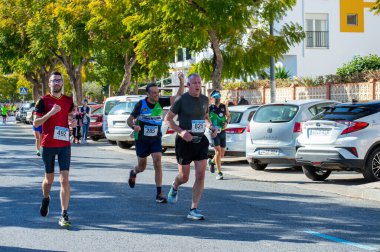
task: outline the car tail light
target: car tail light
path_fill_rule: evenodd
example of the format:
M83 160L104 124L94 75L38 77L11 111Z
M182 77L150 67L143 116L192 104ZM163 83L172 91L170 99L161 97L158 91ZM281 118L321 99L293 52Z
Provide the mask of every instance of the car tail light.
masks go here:
M293 130L293 133L301 133L302 131L302 127L301 122L295 122Z
M248 124L247 128L247 132L250 133L251 132L250 128L250 124Z
M233 134L241 134L245 131L245 127L241 127L237 128L229 128L225 130L226 133Z
M346 121L342 122L339 123L345 123L348 127L342 131L341 135L347 134L364 129L365 128L369 125L367 122L353 122Z
M169 128L167 128L166 134L174 134L175 132L173 129Z
M344 149L348 150L348 151L357 157L358 157L358 153L356 148L354 147L345 147Z

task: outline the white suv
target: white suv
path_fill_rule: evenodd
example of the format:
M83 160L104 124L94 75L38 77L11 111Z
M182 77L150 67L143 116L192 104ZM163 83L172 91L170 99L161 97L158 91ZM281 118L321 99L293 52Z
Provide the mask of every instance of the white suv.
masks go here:
M296 157L297 162L303 165L303 170L305 175L312 180L317 181L321 181L327 178L333 170L341 170L356 171L362 173L366 181L380 181L380 101L371 101L373 102L360 103L356 102L350 103L344 103L333 106L311 120L302 124L302 133L297 139L301 147L297 150Z

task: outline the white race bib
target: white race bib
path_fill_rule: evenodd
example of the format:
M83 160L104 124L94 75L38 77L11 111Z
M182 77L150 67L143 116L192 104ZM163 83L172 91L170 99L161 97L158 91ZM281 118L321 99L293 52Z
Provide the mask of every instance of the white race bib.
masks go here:
M54 131L54 135L53 138L57 140L68 141L69 141L69 130L68 128L56 126Z
M206 128L206 125L205 120L192 120L192 127L191 132L196 133L204 133Z
M158 126L152 126L144 125L144 136L157 136L158 132Z

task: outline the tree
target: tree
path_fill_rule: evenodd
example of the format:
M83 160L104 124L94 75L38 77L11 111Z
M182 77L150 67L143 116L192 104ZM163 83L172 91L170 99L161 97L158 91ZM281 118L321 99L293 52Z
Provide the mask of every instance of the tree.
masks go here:
M40 56L54 56L62 63L68 75L72 89L73 97L75 103L80 105L82 101L82 72L84 66L90 58L92 46L89 34L86 30L86 24L90 18L90 13L88 9L89 0L46 0L44 1L34 0L34 4L40 8L28 21L27 28L27 34L31 42L31 49L34 54Z
M32 53L30 49L31 43L27 35L26 26L29 19L39 7L27 1L10 1L0 0L0 65L3 73L7 74L16 73L16 72L22 74L32 84L33 98L35 101L42 94L46 94L48 79L50 74L54 69L58 62L56 58L47 55L42 57L40 57Z
M376 13L374 14L380 14L380 0L376 0L375 2L375 6L370 10L372 10Z
M239 77L256 72L265 65L270 56L279 57L288 50L289 46L302 40L304 34L300 26L295 24L286 24L277 36L271 36L268 31L269 21L277 20L296 3L296 0L279 0L259 1L243 0L239 1L221 0L189 0L185 1L167 0L146 0L140 2L141 9L128 19L133 25L146 28L136 33L135 39L140 45L136 47L137 59L142 63L149 62L149 69L153 69L155 60L162 62L170 62L163 54L166 48L167 56L172 57L174 49L181 47L185 47L197 52L209 47L212 49L212 57L203 63L203 67L211 64L211 78L214 89L220 89L224 65L229 66L224 76L232 76ZM160 66L162 71L166 66Z

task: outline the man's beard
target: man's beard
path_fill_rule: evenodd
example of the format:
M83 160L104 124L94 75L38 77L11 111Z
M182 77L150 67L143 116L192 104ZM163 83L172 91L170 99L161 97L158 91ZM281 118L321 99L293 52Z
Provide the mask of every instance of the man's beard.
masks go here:
M60 93L62 89L62 86L54 86L53 91L53 93Z

